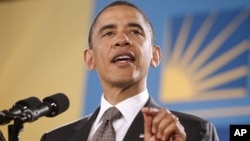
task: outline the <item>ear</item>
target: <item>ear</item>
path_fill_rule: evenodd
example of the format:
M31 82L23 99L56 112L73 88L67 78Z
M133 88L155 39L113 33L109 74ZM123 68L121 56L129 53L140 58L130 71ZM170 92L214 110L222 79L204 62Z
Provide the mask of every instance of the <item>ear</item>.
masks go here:
M152 67L157 67L160 63L162 56L161 50L159 46L154 45L153 48L152 52L152 56L151 63L150 63Z
M93 50L91 49L87 49L85 50L84 51L84 61L86 65L89 70L94 70L95 68L95 63L93 54Z

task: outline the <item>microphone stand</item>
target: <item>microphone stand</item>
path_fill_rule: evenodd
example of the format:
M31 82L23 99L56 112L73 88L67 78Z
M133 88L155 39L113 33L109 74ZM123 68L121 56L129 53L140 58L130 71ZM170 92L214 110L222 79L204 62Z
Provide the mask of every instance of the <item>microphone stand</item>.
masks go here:
M0 141L6 141L1 131L0 129Z
M14 119L14 123L10 125L8 125L8 132L9 138L8 136L9 141L19 141L19 132L23 129L23 125L25 121L26 118L25 115L17 115L19 116L14 116L16 117L12 119Z

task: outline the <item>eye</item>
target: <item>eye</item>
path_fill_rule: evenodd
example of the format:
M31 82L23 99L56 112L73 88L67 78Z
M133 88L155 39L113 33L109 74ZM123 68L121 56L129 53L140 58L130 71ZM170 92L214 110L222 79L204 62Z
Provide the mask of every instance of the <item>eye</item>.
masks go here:
M110 31L109 32L105 32L103 35L103 37L107 36L111 36L114 35L114 32Z
M132 29L130 33L138 35L142 35L142 32L140 30L134 29L133 30Z

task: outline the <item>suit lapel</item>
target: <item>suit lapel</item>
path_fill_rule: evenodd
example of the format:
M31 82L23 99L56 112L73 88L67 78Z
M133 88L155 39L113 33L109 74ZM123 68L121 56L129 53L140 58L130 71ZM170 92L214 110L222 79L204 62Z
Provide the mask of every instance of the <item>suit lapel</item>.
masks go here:
M145 139L139 136L144 135L144 120L142 112L140 111L135 118L128 130L123 141L132 141L130 140L137 141L142 141ZM149 97L149 98L145 105L143 106L146 107L152 107L159 108L161 107L157 105L154 101L152 97Z
M137 141L143 141L144 139L139 137L141 136L139 135L144 134L144 121L143 116L141 112L139 112L132 123L127 132L125 136L123 141L132 141L130 140Z
M93 114L83 119L80 123L73 127L73 129L75 132L75 134L71 135L73 136L69 138L69 141L87 141L91 127L95 120L99 112L100 108L101 107L97 108Z

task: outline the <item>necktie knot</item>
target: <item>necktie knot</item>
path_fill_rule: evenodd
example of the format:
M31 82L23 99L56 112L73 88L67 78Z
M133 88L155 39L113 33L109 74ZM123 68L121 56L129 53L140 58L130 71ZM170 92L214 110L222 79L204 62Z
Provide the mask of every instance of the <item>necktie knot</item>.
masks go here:
M102 117L102 120L114 121L120 118L121 118L122 115L119 110L115 107L110 107L110 108L106 110Z

